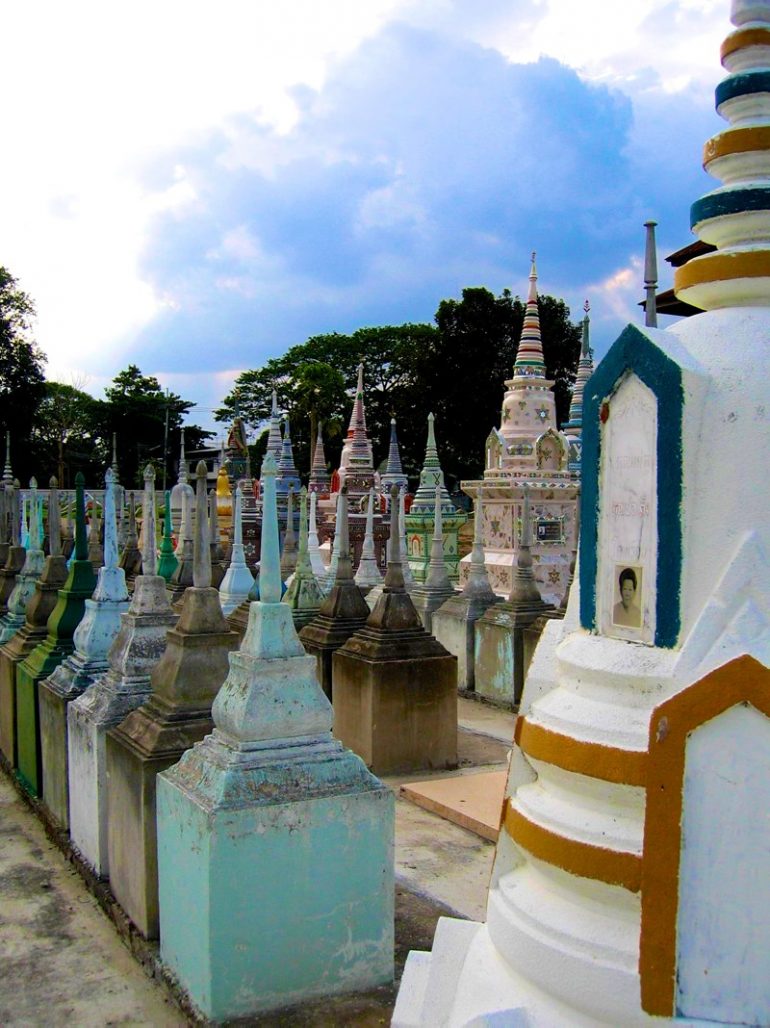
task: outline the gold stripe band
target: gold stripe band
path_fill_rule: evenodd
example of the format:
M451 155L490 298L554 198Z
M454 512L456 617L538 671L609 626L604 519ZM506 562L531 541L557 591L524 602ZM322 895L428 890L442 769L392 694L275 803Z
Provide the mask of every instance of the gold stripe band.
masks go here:
M770 250L764 250L746 251L730 253L718 252L710 253L692 260L675 270L674 279L674 293L682 290L709 282L747 278L770 277Z
M770 29L761 27L755 27L740 30L730 34L723 42L720 49L720 58L723 63L725 58L736 51L750 46L763 45L770 46Z
M641 885L641 859L638 855L604 848L559 835L531 821L506 800L503 825L511 839L535 857L574 875L624 887L633 892L639 892Z
M703 153L703 167L715 159L732 154L756 151L770 150L770 126L752 126L754 127L739 128L727 130L711 138L705 143Z
M524 753L534 759L543 761L568 771L623 785L642 786L646 784L647 753L643 751L634 751L576 739L531 722L525 716L517 719L515 740Z

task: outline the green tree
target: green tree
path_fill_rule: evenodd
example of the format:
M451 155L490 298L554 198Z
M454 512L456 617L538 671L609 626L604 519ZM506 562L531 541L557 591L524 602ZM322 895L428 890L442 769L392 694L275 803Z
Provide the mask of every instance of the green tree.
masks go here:
M412 421L419 383L415 376L421 352L434 345L438 332L433 325L407 325L360 329L350 336L337 333L312 337L304 343L293 346L283 356L269 360L263 367L243 372L215 415L217 420L227 422L238 412L253 430L265 431L270 412L272 389L276 390L279 407L289 415L297 465L305 472L309 465L312 414L323 421L326 454L331 464L336 467L350 416L360 362L364 365L367 425L373 444L375 464L387 456L391 415L407 424ZM417 468L409 443L410 435L407 430L403 452L407 462L412 454L413 470ZM263 439L256 452L259 458L265 451Z
M74 488L74 476L79 471L83 471L88 484L97 481L100 471L99 458L105 449L100 427L105 418L104 403L72 385L46 381L32 436L32 443L37 467L52 470L56 475L60 486Z
M352 407L359 362L364 364L367 422L376 465L387 456L391 416L396 416L404 471L414 477L420 469L424 455L428 413L434 412L439 455L450 484L479 475L483 469L484 443L491 428L499 423L505 381L511 377L526 304L506 290L498 297L485 288L467 288L459 300L444 300L439 306L434 325L416 324L361 329L350 335L335 334L315 336L260 367L243 373L215 417L227 421L237 412L255 429L264 427L270 411L271 389L276 388L280 408L289 412L293 430L298 467L304 472L308 467L310 453L301 435L313 403L321 417L346 428ZM580 347L580 328L569 320L569 309L561 300L542 295L539 306L546 372L555 383L558 422L566 421ZM336 467L343 435L327 440L327 456ZM337 372L344 384L344 392L339 389L339 379L326 380L324 368ZM319 368L315 379L309 369ZM258 453L264 453L264 439Z
M44 394L44 356L32 339L32 324L35 314L34 302L18 286L18 282L5 267L0 267L0 429L4 441L5 431L10 430L12 437L12 463L14 472L25 484L31 473L40 473L34 465L34 457L29 445L33 426L39 406Z
M105 390L106 401L100 409L101 416L100 433L102 450L101 455L103 467L111 462L111 443L113 432L117 437L117 454L120 479L125 486L141 487L143 480L143 469L149 461L163 467L166 432L166 418L168 413L168 452L165 456L170 483L175 481L181 428L184 417L194 404L169 391L164 392L157 378L143 374L137 365L132 364L116 375L111 386ZM184 425L186 450L191 452L200 447L212 434L195 425Z

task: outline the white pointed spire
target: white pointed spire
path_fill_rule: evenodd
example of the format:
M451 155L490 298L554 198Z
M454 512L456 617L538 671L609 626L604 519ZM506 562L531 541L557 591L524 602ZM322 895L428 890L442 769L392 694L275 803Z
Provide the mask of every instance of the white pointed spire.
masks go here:
M383 577L377 564L374 543L374 515L375 493L373 487L369 493L366 519L365 536L359 565L355 575L355 580L360 587L372 587L381 583Z

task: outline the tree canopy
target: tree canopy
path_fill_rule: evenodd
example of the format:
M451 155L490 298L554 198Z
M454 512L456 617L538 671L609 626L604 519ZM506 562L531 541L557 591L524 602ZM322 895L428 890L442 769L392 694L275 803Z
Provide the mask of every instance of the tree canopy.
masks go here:
M5 267L0 267L0 431L4 439L7 429L12 433L12 461L15 474L25 483L34 471L30 442L33 424L44 393L44 357L32 338L32 324L35 314L34 302L18 286L18 282Z
M359 362L364 364L367 427L373 444L375 466L387 456L391 417L395 415L405 472L413 476L420 470L424 454L428 413L433 412L439 453L445 473L452 481L478 476L483 469L484 442L491 428L499 423L505 380L511 377L526 304L506 290L498 297L485 288L467 288L459 300L445 300L439 305L434 324L411 324L360 329L348 336L336 333L312 337L259 368L243 372L215 415L222 422L239 413L254 430L263 427L270 413L271 389L276 388L279 407L289 415L298 467L304 473L309 465L310 421L316 416L324 422L326 454L333 467L337 463L351 411ZM570 312L563 300L541 295L539 303L544 355L548 377L554 379L558 422L566 421L580 348L580 327L569 320ZM255 457L265 451L263 436Z
M105 389L106 400L99 407L101 450L101 459L104 466L111 462L111 442L113 433L117 434L117 456L120 479L125 486L139 488L142 484L144 467L149 463L155 464L159 473L158 487L160 487L163 471L166 416L168 412L168 451L166 455L168 482L174 483L180 443L180 432L185 414L195 405L172 392L163 390L157 378L143 374L137 365L132 364L116 375L111 386ZM212 433L206 431L195 425L184 425L186 451L192 452L200 447Z

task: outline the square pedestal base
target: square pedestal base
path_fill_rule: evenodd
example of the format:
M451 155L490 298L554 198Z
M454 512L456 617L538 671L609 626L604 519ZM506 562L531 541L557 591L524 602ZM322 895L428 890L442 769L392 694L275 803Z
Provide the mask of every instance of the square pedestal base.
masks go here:
M375 774L380 775L403 771L452 768L457 766L457 668L455 656L419 657L401 660L370 661L337 651L333 659L334 689L334 735L345 745L357 753Z
M359 793L311 796L287 802L265 803L258 801L240 808L209 808L174 780L175 771L158 779L158 840L162 958L204 1016L217 1022L295 1003L317 996L369 988L393 980L393 796L383 787Z

